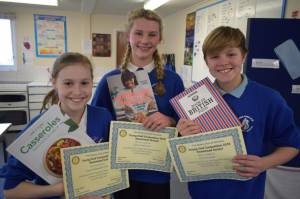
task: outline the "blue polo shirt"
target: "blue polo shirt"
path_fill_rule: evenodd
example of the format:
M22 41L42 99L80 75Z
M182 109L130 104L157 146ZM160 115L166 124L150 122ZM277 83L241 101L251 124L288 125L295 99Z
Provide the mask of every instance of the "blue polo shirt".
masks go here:
M235 89L227 94L219 88L225 100L239 119L243 125L243 134L248 154L260 156L261 157L269 154L268 146L271 142L275 147L283 147L287 146L296 148L300 148L300 133L294 121L293 112L282 97L277 91L253 81L247 79L246 75L243 75L242 83ZM259 176L246 181L230 180L212 180L193 182L188 183L190 195L194 199L241 199L263 199L266 173L262 172Z

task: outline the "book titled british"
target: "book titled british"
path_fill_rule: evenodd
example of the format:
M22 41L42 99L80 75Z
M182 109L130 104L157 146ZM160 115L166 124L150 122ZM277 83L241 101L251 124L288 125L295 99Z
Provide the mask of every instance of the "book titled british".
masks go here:
M238 126L242 126L239 120L231 109L225 101L219 92L208 78L204 78L170 100L171 104L179 116L182 118L194 120L200 124L201 132L213 131L216 130Z
M121 74L111 76L107 78L108 85L110 94L112 101L113 106L115 111L117 120L122 121L128 121L141 122L147 116L157 111L158 111L157 105L155 99L148 74L144 70L133 72L128 70L124 70Z

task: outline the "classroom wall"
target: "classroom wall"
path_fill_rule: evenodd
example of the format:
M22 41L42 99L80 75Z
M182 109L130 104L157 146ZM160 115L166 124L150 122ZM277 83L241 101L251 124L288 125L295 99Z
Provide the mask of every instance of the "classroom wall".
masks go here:
M175 53L176 70L179 71L180 66L182 66L184 62L184 57L185 35L185 26L186 15L197 10L198 9L214 3L220 0L206 0L196 4L188 8L181 11L168 16L163 19L164 23L164 41L162 46L161 44L161 51L167 53ZM298 19L300 14L300 7L299 0L286 0L286 5L285 18L291 18L293 11L298 11Z
M92 57L89 55L94 65L95 71L94 75L96 81L107 71L115 67L116 63L115 42L116 34L116 30L120 30L124 29L124 24L127 17L114 15L95 15L91 16L80 12L46 10L35 10L27 8L9 8L1 7L0 12L11 12L16 13L16 28L17 60L17 71L0 72L0 81L14 81L19 82L30 81L48 81L50 76L48 72L51 68L55 58L41 58L35 57L33 64L26 65L22 64L22 44L24 37L29 38L34 47L35 46L34 31L34 25L33 14L42 14L63 16L67 16L67 41L68 51L84 52L83 47L84 42L89 41L91 33L100 33L111 34L112 46L112 56L107 58Z
M300 5L299 0L287 0L287 5L286 9L285 18L300 18ZM292 13L294 12L297 12L298 13L296 17L292 17Z
M112 47L111 52L111 57L92 57L92 60L94 64L94 70L95 78L96 80L100 78L108 71L113 70L116 66L116 35L117 31L123 31L125 30L126 16L106 15L92 15L91 18L91 29L92 33L98 33L111 34Z
M186 9L169 16L168 16L163 19L164 23L164 43L161 47L161 51L165 52L166 53L174 53L175 55L175 60L176 70L179 71L179 67L184 64L184 53L185 41L186 15L196 10L201 7L203 7L212 3L217 2L217 0L209 0L205 1L202 1Z
M84 52L83 47L84 43L90 39L92 33L100 33L111 34L112 44L111 57L90 57L95 67L95 81L97 81L102 75L116 66L116 30L124 30L124 26L126 22L126 16L108 15L90 15L79 12L44 10L35 10L27 8L21 8L1 7L0 12L12 12L16 13L16 18L17 56L18 56L17 71L15 72L0 72L0 81L17 81L21 82L26 81L49 81L49 72L55 59L53 58L35 58L34 63L29 65L22 65L22 42L24 37L28 37L34 46L34 25L33 14L44 14L66 16L67 18L67 39L68 51L73 51ZM186 15L200 8L218 1L219 0L205 0L188 8L163 18L164 25L163 40L159 47L159 51L162 53L175 53L175 58L177 71L179 71L179 67L183 64L184 56L185 34L185 23ZM293 10L294 11L300 10L300 5L298 0L287 0L286 13L286 18L291 18Z

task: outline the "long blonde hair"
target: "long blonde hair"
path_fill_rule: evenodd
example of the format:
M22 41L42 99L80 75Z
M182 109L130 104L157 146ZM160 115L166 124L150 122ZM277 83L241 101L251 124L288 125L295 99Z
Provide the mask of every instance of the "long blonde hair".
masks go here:
M71 52L70 52L62 54L60 57L58 57L54 63L51 75L51 79L54 80L58 77L59 72L64 68L71 65L77 64L81 64L86 67L90 69L92 80L93 78L93 68L91 63L89 59L85 56L79 53ZM57 93L57 91L53 88L44 98L41 110L40 109L41 112L46 109L47 109L48 105L50 105L57 104L59 100Z
M135 19L143 18L149 20L157 22L159 25L159 32L160 40L162 40L162 35L163 27L161 18L154 12L150 10L140 9L138 9L130 12L128 18L128 24L126 28L128 35L133 25ZM164 66L158 50L156 49L153 55L153 58L156 72L156 76L158 83L156 84L154 88L154 92L161 96L164 95L165 91L165 87L163 83L164 75ZM126 48L126 49L121 66L122 71L126 70L131 57L132 51L131 47L129 42L128 41Z

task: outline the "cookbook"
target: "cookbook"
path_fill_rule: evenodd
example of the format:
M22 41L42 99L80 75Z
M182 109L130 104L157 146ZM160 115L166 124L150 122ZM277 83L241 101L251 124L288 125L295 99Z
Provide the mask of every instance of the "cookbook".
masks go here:
M7 151L42 178L50 184L62 182L62 170L60 149L69 147L95 143L86 133L81 131L77 124L71 120L68 116L63 114L58 105L54 105L49 109L43 115L28 128L7 148Z
M139 71L133 72L126 70L120 74L109 77L107 79L109 90L113 105L116 115L117 120L124 121L128 121L141 122L147 116L157 111L158 111L157 104L153 92L148 74L144 71Z

